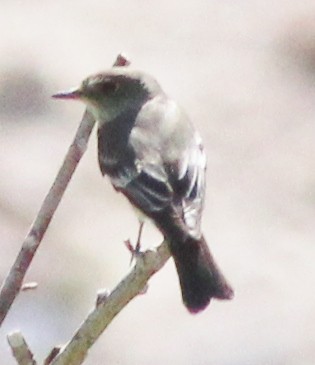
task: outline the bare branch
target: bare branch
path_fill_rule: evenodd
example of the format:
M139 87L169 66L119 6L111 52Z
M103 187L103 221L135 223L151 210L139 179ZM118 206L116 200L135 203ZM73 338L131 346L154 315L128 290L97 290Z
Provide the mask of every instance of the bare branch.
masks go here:
M62 165L54 182L41 207L38 214L29 231L23 243L20 251L1 288L0 295L0 326L5 318L15 298L21 289L22 283L28 268L36 252L54 214L61 200L67 186L74 172L76 167L85 151L87 147L87 143L95 122L91 115L86 111L72 143L69 149Z
M94 310L92 311L81 325L70 341L53 360L49 365L77 365L82 364L87 354L89 349L96 341L117 314L138 294L142 291L150 277L162 268L170 256L168 246L166 240L155 250L148 250L137 257L136 265L131 271L104 300L98 302Z
M165 241L155 252L147 251L139 257L134 268L128 276L113 290L111 294L99 296L97 304L95 308L78 330L74 337L62 351L58 348L53 349L45 361L45 364L53 364L57 365L64 364L81 364L90 348L111 321L128 302L144 289L149 278L164 265L170 255ZM65 191L78 163L86 150L88 140L95 123L94 117L86 110L73 142L69 149L64 161L52 186L44 201L34 222L22 245L21 249L2 286L0 293L0 326L5 318L16 296L22 289L27 290L37 286L33 283L22 285L26 273ZM29 348L20 331L8 335L8 342L19 365L37 365ZM119 54L113 66L129 66L129 59Z
M13 302L20 291L22 286L23 280L27 271L54 214L58 206L74 172L79 162L87 147L88 140L95 123L94 119L86 109L83 117L72 144L69 149L62 165L54 182L41 207L37 216L30 229L23 243L20 251L16 259L2 285L0 292L0 326L5 318ZM118 67L123 66L127 66L131 63L124 55L119 54L114 62L113 66Z
M7 337L7 339L12 351L12 353L18 364L19 365L36 365L36 361L34 360L33 355L28 346L21 332L17 331L17 332L10 333Z

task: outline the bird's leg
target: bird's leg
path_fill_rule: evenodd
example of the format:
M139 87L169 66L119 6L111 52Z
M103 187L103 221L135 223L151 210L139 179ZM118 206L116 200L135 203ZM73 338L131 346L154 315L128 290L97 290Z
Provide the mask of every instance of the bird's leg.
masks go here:
M134 248L129 239L125 241L125 244L127 248L131 254L131 258L130 263L131 264L134 259L141 253L140 248L141 250L141 239L144 223L143 221L139 220L139 225L138 236L136 244L136 245Z
M129 240L126 242L127 247L131 253L131 258L130 265L135 258L136 260L138 256L141 255L141 238L143 230L144 225L144 221L139 219L139 226L137 242L135 247L132 246ZM139 293L141 295L146 293L148 289L148 282L142 289Z
M143 230L144 222L145 221L139 221L139 226L137 242L135 248L135 254L139 254L141 246L141 238Z

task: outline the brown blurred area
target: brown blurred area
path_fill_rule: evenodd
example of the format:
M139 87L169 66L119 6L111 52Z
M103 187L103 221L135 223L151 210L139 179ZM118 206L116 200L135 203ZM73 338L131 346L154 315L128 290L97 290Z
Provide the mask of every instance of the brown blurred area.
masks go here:
M86 75L110 67L119 51L130 55L133 67L148 71L157 78L168 93L183 105L202 134L208 157L208 179L206 207L203 222L204 232L221 267L235 288L236 296L232 302L213 301L206 311L196 316L189 315L181 303L176 274L171 262L151 280L148 293L134 300L114 321L90 352L86 365L110 364L253 365L309 365L315 362L315 48L315 2L306 0L252 1L236 0L158 1L124 0L30 1L2 0L0 16L0 234L1 238L0 279L5 277L64 157L84 110L83 104L51 100L50 95L62 89L77 85ZM38 359L43 359L54 345L66 342L93 305L99 288L112 288L129 270L129 255L123 244L124 238L136 239L137 221L124 198L115 193L106 179L97 170L95 132L87 152L80 164L27 275L27 280L40 283L36 290L20 294L0 331L1 364L15 364L6 341L6 333L20 328ZM162 237L150 226L146 226L144 236L144 246L156 245Z

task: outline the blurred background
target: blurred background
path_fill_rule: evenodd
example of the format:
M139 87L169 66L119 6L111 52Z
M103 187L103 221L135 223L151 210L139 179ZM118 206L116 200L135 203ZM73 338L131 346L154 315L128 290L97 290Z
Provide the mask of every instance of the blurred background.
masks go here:
M315 363L315 107L315 2L311 0L247 1L243 0L151 1L136 0L16 1L2 0L0 16L0 227L1 244L0 275L2 282L18 252L22 242L60 166L85 108L80 103L53 101L49 95L75 85L88 75L111 66L119 52L125 52L131 59L133 67L149 72L157 78L165 90L185 108L202 135L208 156L207 198L203 221L204 232L215 256L237 293L232 302L213 301L207 311L195 316L189 315L182 303L174 266L171 261L151 280L148 293L138 297L117 317L90 352L86 365L110 364L253 365L307 365ZM122 242L127 238L136 239L138 223L124 197L117 195L107 180L102 178L97 165L95 130L88 149L77 170L27 275L27 281L38 281L38 289L20 294L0 331L1 364L15 365L6 341L6 334L18 328L23 332L37 359L42 361L54 345L66 342L93 306L98 288L112 288L129 270L130 256ZM148 224L144 233L143 244L148 247L158 244L162 237Z

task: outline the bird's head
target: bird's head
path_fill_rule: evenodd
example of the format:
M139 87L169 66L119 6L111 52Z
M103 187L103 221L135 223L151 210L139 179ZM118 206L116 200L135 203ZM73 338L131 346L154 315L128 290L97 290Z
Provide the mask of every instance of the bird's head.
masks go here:
M117 67L107 71L90 76L83 81L79 87L55 94L53 97L61 99L69 99L80 100L84 102L89 110L100 123L107 122L113 120L116 116L130 108L140 108L145 102L163 92L154 78L144 73L132 70L126 67Z

